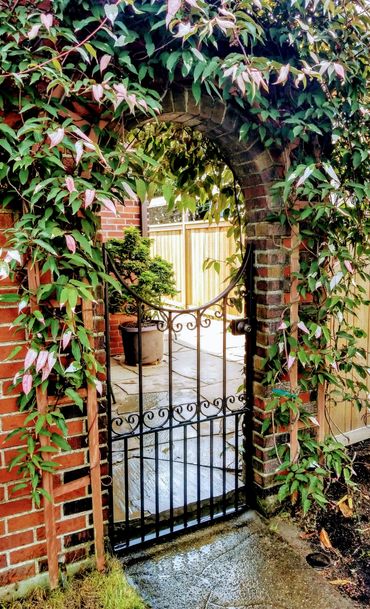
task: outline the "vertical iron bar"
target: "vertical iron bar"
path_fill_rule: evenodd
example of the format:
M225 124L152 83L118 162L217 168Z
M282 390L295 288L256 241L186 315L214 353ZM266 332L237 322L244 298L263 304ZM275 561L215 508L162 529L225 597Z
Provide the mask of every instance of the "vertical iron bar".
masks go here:
M226 514L226 429L227 421L226 417L227 411L227 361L226 359L227 355L226 351L227 345L227 296L225 296L222 301L222 326L223 324L222 333L222 416L223 414L222 423L222 504L223 514Z
M159 465L159 456L158 435L158 431L155 431L155 489L155 525L156 537L159 537L160 532L159 523Z
M188 524L188 510L187 487L187 426L185 423L183 428L184 432L183 439L184 451L183 474L183 479L184 501L184 528L186 528Z
M140 533L142 542L144 542L145 537L144 526L145 525L144 518L145 509L144 502L144 491L145 487L144 482L145 477L144 474L144 448L143 427L144 405L143 382L142 344L142 305L139 299L137 297L135 301L138 313L138 355L139 377L139 448L140 456L139 454L140 470Z
M128 548L130 544L130 540L129 505L129 470L128 447L128 438L124 436L124 486L125 508L125 529L126 545Z
M210 419L210 476L210 517L213 521L214 513L214 475L213 454L213 441L214 427L214 423L213 419Z
M247 411L243 418L244 465L244 475L246 494L247 492L246 501L250 507L255 507L256 500L255 493L253 471L253 419L254 397L253 387L254 377L254 359L256 336L256 310L254 288L254 275L255 271L254 262L254 246L250 244L248 263L246 271L245 284L245 298L244 302L245 310L245 316L248 320L252 330L245 335L245 376L246 398L246 405Z
M200 464L201 452L201 430L200 426L201 408L200 382L201 378L200 364L201 362L200 351L201 337L200 339L201 321L201 312L197 309L196 322L196 365L197 381L196 385L197 399L197 517L198 523L200 523L201 517L201 468Z
M172 343L173 337L172 318L172 314L170 311L168 314L168 370L169 379L168 377L169 397L169 467L170 483L169 487L170 499L170 531L173 532L173 376L172 378L173 371L172 367L173 351L173 347Z
M109 300L108 283L104 282L104 311L105 333L106 365L106 381L107 393L106 397L107 405L107 417L108 439L108 473L110 481L108 488L109 513L108 518L108 533L110 541L113 547L114 525L114 509L113 486L113 457L112 434L112 398L111 375L111 357L110 342L109 319ZM103 242L102 250L105 273L109 274L109 262L107 256L106 247Z
M239 481L238 477L239 455L239 415L237 412L235 415L235 446L234 455L235 477L234 483L235 491L235 502L234 506L236 511L238 510L239 496Z

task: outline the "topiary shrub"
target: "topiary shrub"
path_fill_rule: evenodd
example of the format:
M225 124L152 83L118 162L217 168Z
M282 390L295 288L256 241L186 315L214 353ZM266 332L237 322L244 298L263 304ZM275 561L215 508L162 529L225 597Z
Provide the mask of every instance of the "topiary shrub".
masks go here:
M172 264L159 256L152 257L150 251L151 239L142 236L136 227L128 227L124 232L124 239L112 239L107 242L107 250L114 261L117 269L123 279L135 292L141 298L156 306L160 306L163 296L175 296L177 292L173 268ZM109 296L109 312L116 313L135 310L136 306L135 299L127 291L118 292L114 287L110 287Z

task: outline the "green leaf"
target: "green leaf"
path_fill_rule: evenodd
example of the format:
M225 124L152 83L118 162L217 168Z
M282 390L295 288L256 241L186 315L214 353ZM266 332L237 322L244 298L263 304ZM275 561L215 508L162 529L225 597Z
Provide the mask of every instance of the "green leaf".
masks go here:
M56 433L52 433L51 438L51 440L53 443L64 451L69 451L71 448L66 439L60 435Z
M67 388L65 392L66 395L71 398L72 402L76 404L81 410L82 412L83 408L83 400L79 394L75 390L71 388Z

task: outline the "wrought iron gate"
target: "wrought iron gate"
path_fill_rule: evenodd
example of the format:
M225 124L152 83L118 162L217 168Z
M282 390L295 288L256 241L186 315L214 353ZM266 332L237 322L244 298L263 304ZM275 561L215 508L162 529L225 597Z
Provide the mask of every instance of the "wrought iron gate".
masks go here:
M113 487L110 497L110 526L112 545L116 553L238 513L253 503L252 465L253 356L255 340L255 312L253 290L253 249L249 246L237 275L220 295L201 307L184 310L154 305L141 299L121 278L111 257L104 251L106 268L120 283L133 302L137 315L137 339L138 363L136 368L126 366L127 374L137 375L137 392L129 396L129 406L120 411L114 406L115 398L111 378L109 334L106 330L109 431L109 464ZM144 386L148 379L155 384L158 367L143 365L143 341L148 315L155 320L156 328L164 335L165 361L160 365L166 374L166 392L154 392ZM212 376L206 397L203 379L210 357L206 349L214 323L220 328L220 353L212 362ZM229 361L228 350L229 329L233 335L244 335L243 361L237 365ZM191 385L189 391L178 386L176 367L185 351L185 377ZM230 319L226 310L237 300L242 304L242 319ZM184 331L194 333L194 344L188 350L178 338ZM108 289L106 285L105 294L106 326L108 331ZM228 379L231 366L234 378L234 384ZM187 372L187 365L194 371L193 377ZM160 397L154 405L149 398ZM119 510L115 506L119 495Z

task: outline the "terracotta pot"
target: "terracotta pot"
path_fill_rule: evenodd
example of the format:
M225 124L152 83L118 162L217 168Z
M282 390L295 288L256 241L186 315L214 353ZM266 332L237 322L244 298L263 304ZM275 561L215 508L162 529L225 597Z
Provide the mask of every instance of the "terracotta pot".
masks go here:
M142 364L146 365L160 362L163 357L163 332L159 331L155 322L154 324L142 326L141 331L142 355ZM139 349L138 330L137 326L131 327L123 325L120 325L121 334L125 357L125 362L127 365L134 366L139 363Z

